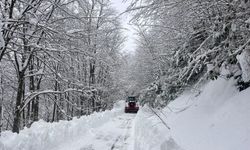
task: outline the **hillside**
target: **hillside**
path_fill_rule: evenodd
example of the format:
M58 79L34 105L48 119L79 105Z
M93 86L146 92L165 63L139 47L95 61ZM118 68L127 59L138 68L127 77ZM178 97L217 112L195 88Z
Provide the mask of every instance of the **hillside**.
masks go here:
M135 126L135 135L139 135L135 139L135 149L138 150L209 150L234 150L238 149L243 150L248 150L250 145L250 103L249 99L250 95L250 88L240 92L235 88L235 81L233 80L217 79L219 80L211 81L203 87L202 91L198 96L196 92L187 92L183 94L161 111L156 111L170 128L170 130L166 127L156 115L152 115L152 111L147 107L143 108L136 117Z

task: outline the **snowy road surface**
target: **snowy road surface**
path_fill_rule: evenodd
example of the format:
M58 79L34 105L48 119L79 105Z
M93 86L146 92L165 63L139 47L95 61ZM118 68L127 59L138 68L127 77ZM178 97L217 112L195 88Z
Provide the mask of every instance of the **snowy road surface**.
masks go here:
M52 150L131 150L133 146L132 145L132 131L133 121L135 117L135 114L122 114L112 119L108 122L101 126L96 128L92 128L84 135L80 135L76 138L72 138L71 141L66 141L60 145L59 145L55 148Z

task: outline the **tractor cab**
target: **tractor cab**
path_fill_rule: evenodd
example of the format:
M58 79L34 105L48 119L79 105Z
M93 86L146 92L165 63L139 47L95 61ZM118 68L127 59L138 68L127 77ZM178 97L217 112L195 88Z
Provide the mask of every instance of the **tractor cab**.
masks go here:
M139 106L138 106L136 97L132 96L129 96L126 100L125 113L137 113L139 109Z

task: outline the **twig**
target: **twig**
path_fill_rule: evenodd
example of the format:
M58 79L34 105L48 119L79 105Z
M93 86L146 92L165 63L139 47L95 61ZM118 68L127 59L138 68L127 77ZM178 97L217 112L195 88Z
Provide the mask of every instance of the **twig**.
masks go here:
M169 130L171 129L167 124L161 117L161 116L157 114L157 112L152 109L154 108L149 107L150 109L160 120Z

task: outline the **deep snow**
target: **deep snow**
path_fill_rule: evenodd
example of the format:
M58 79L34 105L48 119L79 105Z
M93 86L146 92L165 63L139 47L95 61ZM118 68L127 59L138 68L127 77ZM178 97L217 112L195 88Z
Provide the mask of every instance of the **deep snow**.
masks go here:
M250 80L250 49L248 48L246 49L244 49L244 50L241 54L237 56L237 58L240 64L242 71L242 77L244 82L249 82Z
M148 107L141 109L135 119L135 135L139 135L135 139L135 149L138 150L249 150L250 146L250 88L240 92L234 87L235 81L233 80L226 80L221 78L215 81L211 81L202 88L201 94L197 95L197 92L186 92L174 101L162 111L156 111L171 129L169 130L161 123L160 119L156 117Z
M202 93L188 91L183 94L161 111L155 110L161 118L161 120L154 114L150 108L146 107L141 108L137 115L124 113L124 103L119 102L113 110L82 117L78 119L76 118L71 121L61 121L57 123L48 123L41 121L34 123L31 128L22 130L19 135L9 132L3 132L0 138L0 150L249 150L250 146L250 88L240 92L236 89L234 80L226 80L221 78L215 81L211 81L201 88ZM170 130L162 123L162 119L170 128Z
M60 121L57 123L48 123L41 120L35 123L28 130L27 128L21 131L19 135L11 132L3 132L0 138L0 150L118 150L127 150L127 148L131 150L131 139L133 120L135 116L134 114L124 114L124 102L118 102L113 110L100 113L95 113L89 116L84 116L79 119L75 118L71 121Z
M131 131L133 119L136 116L133 114L122 114L113 118L108 122L97 128L90 128L88 132L86 134L80 135L76 138L75 136L73 140L69 141L65 141L65 142L52 149L53 150L131 150L129 149L131 137Z

